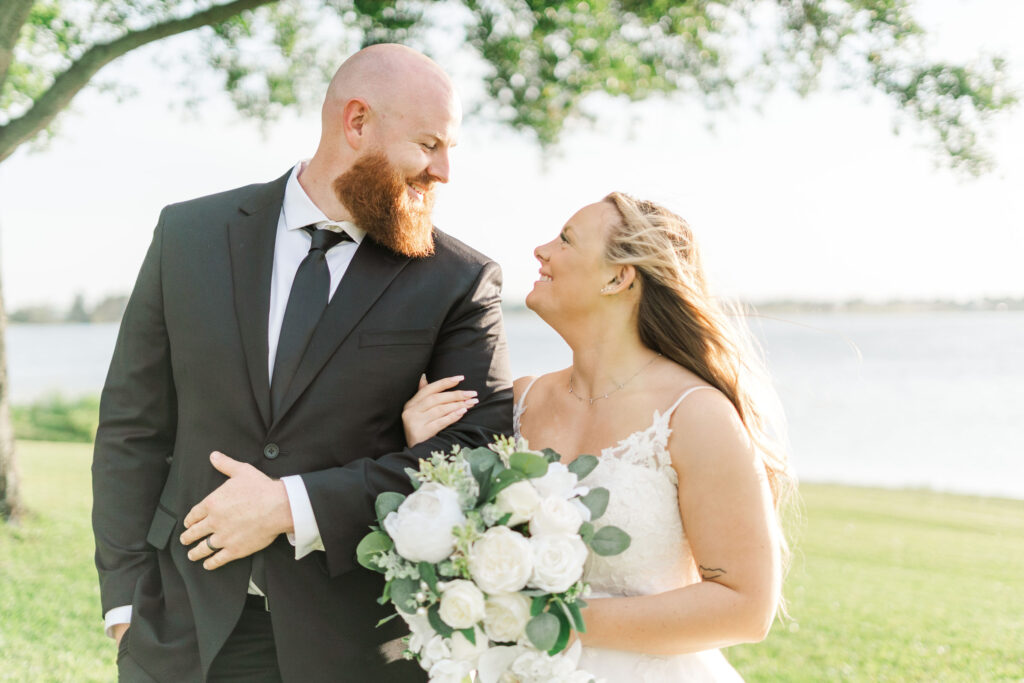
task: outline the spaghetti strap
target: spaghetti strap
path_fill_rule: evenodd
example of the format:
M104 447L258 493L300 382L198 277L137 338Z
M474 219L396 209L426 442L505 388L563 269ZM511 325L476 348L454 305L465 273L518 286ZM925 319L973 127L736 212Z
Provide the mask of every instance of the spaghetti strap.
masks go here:
M671 416L683 400L693 392L703 389L712 389L716 388L709 385L698 385L687 390L681 395L663 415L666 418Z
M522 413L525 408L525 400L529 392L532 387L540 377L539 375L533 378L533 379L527 386L516 405L516 412Z

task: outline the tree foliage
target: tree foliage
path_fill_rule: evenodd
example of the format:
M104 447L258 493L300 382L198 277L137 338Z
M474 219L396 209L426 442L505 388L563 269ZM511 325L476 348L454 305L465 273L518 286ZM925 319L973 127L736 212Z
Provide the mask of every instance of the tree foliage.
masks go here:
M916 122L930 135L945 163L975 174L990 163L979 138L989 117L1017 101L1005 85L1006 65L998 56L981 56L972 64L946 63L928 57L926 35L914 18L910 0L584 0L553 2L534 0L238 0L222 4L201 0L4 0L0 5L0 162L31 138L47 134L57 116L104 65L139 46L198 28L201 62L221 75L226 91L240 112L270 120L287 107L311 103L321 95L325 81L343 57L363 45L393 40L423 47L442 15L450 26L432 38L462 45L486 66L485 101L477 104L496 120L533 134L541 145L554 145L567 125L586 114L587 97L597 92L637 101L661 93L699 101L714 109L743 103L781 85L805 95L818 87L824 73L830 86L872 88L890 99L901 119ZM461 34L450 29L451 16L461 24Z

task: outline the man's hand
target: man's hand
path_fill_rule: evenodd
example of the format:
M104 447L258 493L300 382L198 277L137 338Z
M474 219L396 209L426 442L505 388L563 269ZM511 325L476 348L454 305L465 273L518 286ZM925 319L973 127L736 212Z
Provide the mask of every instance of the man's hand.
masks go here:
M111 627L111 632L114 638L117 645L119 646L121 641L129 627L129 623L123 623L119 624L116 624Z
M189 560L203 560L204 569L213 570L233 561L250 555L270 545L279 534L294 531L288 497L284 484L267 476L251 465L234 460L215 450L210 457L212 466L230 478L189 511L184 521L186 531L179 537L183 545L197 544L188 553Z

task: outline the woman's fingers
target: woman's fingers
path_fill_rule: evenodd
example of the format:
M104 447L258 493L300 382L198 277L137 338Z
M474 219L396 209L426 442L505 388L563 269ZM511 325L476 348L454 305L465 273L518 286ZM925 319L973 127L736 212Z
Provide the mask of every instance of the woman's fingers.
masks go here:
M432 383L426 383L426 375L421 375L419 383L419 388L415 395L406 403L406 407L415 406L435 395L453 388L464 380L464 376L459 375L440 379Z
M469 409L464 405L451 410L447 413L433 420L427 424L427 428L436 434L462 418Z

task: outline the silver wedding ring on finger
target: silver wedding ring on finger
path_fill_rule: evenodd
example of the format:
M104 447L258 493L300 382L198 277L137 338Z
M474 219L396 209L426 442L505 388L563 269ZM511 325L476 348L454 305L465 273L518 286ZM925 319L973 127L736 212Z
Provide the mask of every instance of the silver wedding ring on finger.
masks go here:
M207 536L205 539L206 546L210 549L211 553L215 553L221 550L222 548L217 547L212 544L210 540L211 536Z

